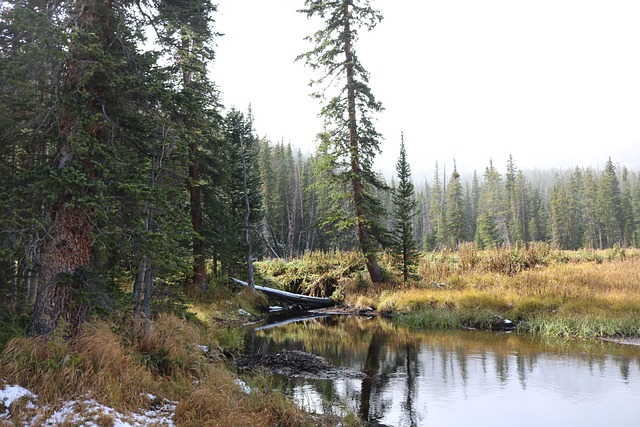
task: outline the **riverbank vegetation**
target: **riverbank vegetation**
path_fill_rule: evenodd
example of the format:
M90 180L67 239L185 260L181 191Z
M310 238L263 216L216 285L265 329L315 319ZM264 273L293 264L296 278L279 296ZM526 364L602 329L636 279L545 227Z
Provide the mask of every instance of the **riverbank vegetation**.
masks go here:
M17 384L31 392L0 408L0 419L23 425L50 422L66 425L78 425L92 422L101 426L111 426L118 423L193 426L211 425L222 426L249 424L259 426L297 426L336 425L338 418L329 414L314 416L302 410L276 388L272 377L260 373L246 374L239 379L232 361L243 346L243 336L236 327L215 321L216 316L223 316L227 322L244 323L250 314L242 312L238 302L250 305L242 295L234 300L226 300L221 304L197 303L190 306L190 315L183 319L173 314L160 314L154 319L150 334L142 341L139 334L131 333L130 320L124 319L109 322L93 319L70 341L61 328L48 337L27 337L25 327L13 322L15 337L3 344L0 360L0 395L5 386ZM149 418L149 413L163 413L164 418ZM3 326L12 325L6 318Z
M384 286L369 286L362 276L363 272L348 266L357 261L357 255L352 253L339 253L332 257L324 255L307 256L288 266L281 262L262 262L259 268L274 281L303 290L311 282L316 289L326 282L325 292L334 289L336 283L342 284L334 292L337 297L346 295L346 303L357 308L368 307L394 316L399 322L417 327L434 328L472 328L493 329L504 327L504 319L510 320L519 331L558 337L612 337L640 335L640 250L624 249L567 251L555 249L545 243L535 243L524 247L478 251L473 244L461 245L460 250L428 253L422 256L415 281L405 284L398 272L394 272L390 256L382 257L382 265L386 265L390 280ZM332 274L339 269L334 265L340 265L340 272L353 272L337 281Z

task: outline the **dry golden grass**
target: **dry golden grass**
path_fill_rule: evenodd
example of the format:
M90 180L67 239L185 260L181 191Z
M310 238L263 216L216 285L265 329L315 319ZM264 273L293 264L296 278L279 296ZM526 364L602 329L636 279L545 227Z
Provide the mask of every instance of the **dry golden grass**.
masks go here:
M152 374L137 362L133 356L125 350L120 338L106 324L93 324L87 326L72 344L55 335L49 338L36 337L30 338L16 338L10 341L0 357L1 375L7 382L20 384L38 395L41 402L52 404L63 398L69 399L90 396L101 402L118 408L129 409L143 405L146 400L145 393L154 388Z
M225 369L211 369L204 381L188 396L177 405L174 421L177 425L189 427L204 426L244 426L249 425L258 427L277 426L293 427L315 425L310 422L309 416L279 392L268 390L255 390L250 393L246 393L234 382L234 378Z
M150 334L145 340L116 335L114 326L103 323L88 324L76 339L69 341L62 339L63 334L55 334L49 338L15 338L10 341L0 356L0 376L6 383L22 385L38 396L38 408L30 406L27 397L11 404L12 420L16 422L33 420L36 415L45 420L66 401L93 399L99 403L124 412L152 408L149 392L159 399L178 401L174 421L181 426L294 426L335 425L336 420L328 418L312 418L283 395L273 391L266 380L259 380L251 393L246 394L236 382L237 377L221 361L219 339L223 333L215 328L205 328L170 315L161 315L153 322ZM111 426L115 422L109 414L92 417L98 425ZM201 347L202 343L210 349L206 353Z
M596 261L586 260L572 253L563 256L560 262L555 261L514 272L513 268L504 269L499 272L493 271L494 267L488 268L486 263L476 260L474 269L464 272L451 262L452 254L443 254L437 261L429 260L421 267L428 280L419 286L381 293L376 300L377 309L398 314L419 312L429 309L447 309L456 311L464 316L486 316L490 313L520 321L540 321L549 322L552 318L570 320L572 325L563 327L584 327L584 333L597 335L640 335L640 259L637 251L626 250L625 256L609 257L601 253ZM580 331L573 332L566 330L562 334L583 335ZM608 328L596 327L602 323L611 324ZM492 253L490 259L500 256ZM487 255L476 254L477 259Z

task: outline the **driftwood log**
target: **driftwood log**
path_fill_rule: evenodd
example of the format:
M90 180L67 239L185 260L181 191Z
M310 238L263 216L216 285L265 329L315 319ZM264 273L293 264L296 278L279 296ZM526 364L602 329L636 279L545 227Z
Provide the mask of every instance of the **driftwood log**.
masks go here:
M323 298L297 294L275 289L261 286L255 286L255 289L264 293L269 298L275 300L299 305L303 307L313 309L331 307L339 304L338 302L330 298ZM248 286L248 283L232 277L231 280L243 286Z

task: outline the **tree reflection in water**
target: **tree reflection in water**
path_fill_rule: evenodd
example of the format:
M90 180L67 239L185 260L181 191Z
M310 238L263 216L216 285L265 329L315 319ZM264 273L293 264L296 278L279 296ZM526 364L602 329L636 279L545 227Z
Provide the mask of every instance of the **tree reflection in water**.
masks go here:
M276 352L285 348L305 351L320 355L333 364L361 370L367 375L363 380L351 379L322 380L285 379L285 391L309 408L321 412L331 403L342 402L369 425L417 426L422 425L497 425L494 413L498 411L502 417L514 417L518 425L598 425L635 426L640 424L640 415L636 413L637 398L640 394L640 349L596 341L553 341L518 335L472 331L418 331L396 326L382 318L368 319L350 316L309 320L255 332L251 351L265 353Z

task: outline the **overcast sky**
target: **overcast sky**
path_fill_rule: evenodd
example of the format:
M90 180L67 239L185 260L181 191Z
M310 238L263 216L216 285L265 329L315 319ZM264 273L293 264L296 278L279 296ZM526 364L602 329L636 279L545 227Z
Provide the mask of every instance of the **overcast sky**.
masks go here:
M511 153L519 169L559 167L602 166L610 155L614 162L640 169L640 0L423 0L419 1L371 0L385 18L371 33L362 32L356 48L363 66L371 73L370 87L386 109L378 117L377 128L385 137L376 167L389 176L398 157L400 134L403 130L414 177L431 176L436 161L450 170L455 157L459 171L484 170L490 158L502 172ZM222 93L224 106L245 110L251 102L257 133L275 142L282 140L311 153L316 148L315 136L321 129L319 102L309 97L311 70L293 59L311 46L302 39L317 29L317 24L295 10L304 6L303 0L217 0L216 29L226 35L217 39L217 58L211 74Z

